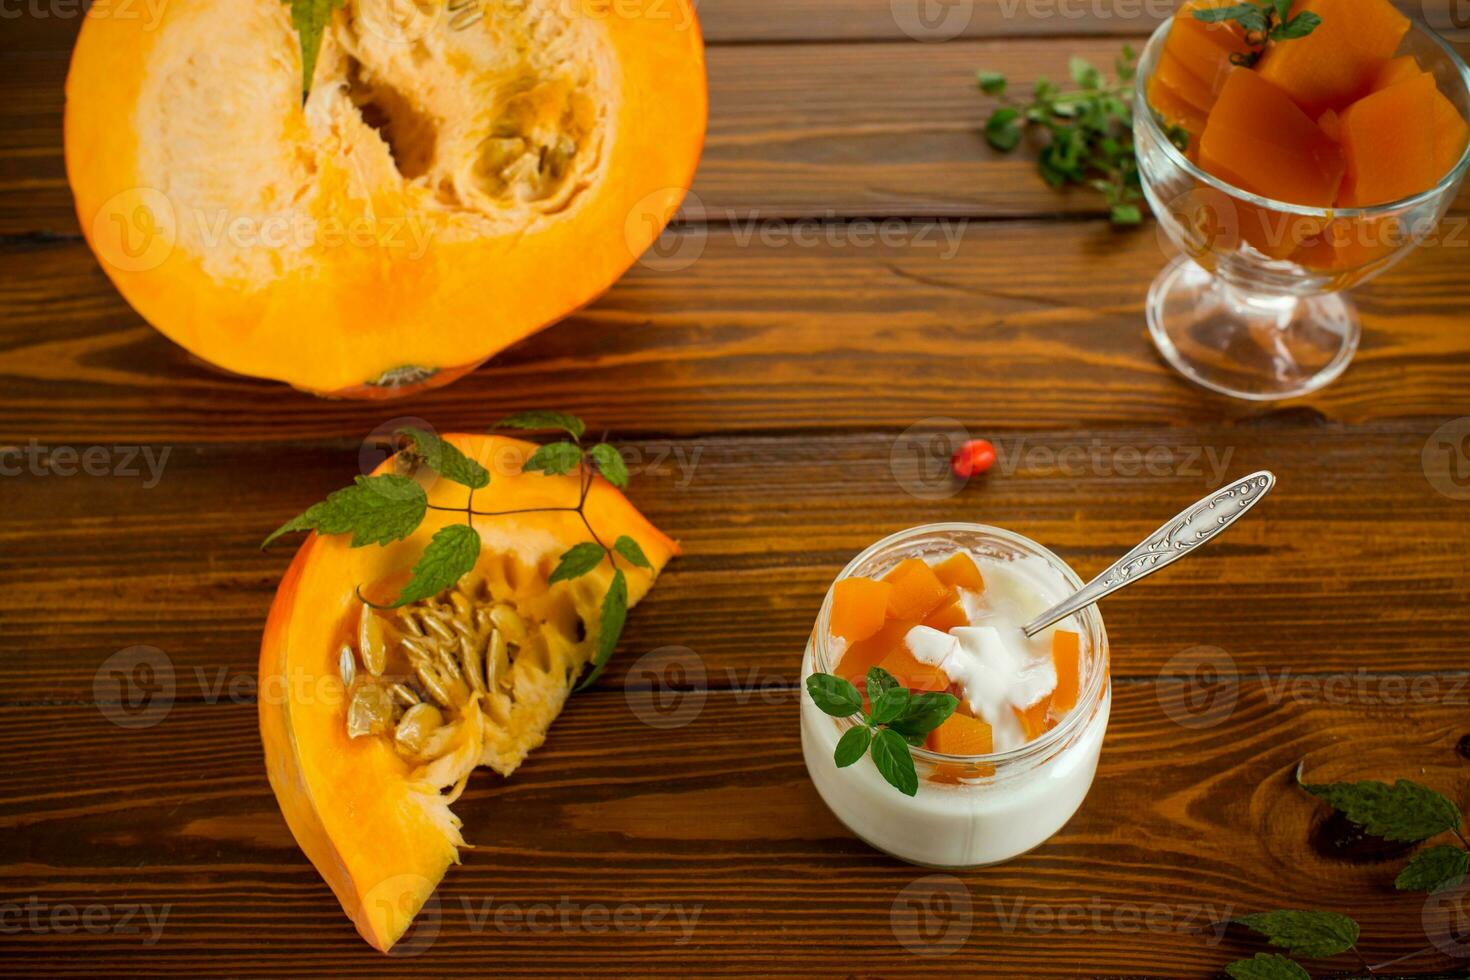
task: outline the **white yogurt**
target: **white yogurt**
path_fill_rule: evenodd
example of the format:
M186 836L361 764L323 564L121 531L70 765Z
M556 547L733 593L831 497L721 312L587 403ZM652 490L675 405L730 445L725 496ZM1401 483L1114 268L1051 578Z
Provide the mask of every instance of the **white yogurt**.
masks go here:
M802 744L809 775L826 803L853 832L873 846L908 862L937 867L970 867L1005 861L1043 842L1063 826L1080 805L1093 780L1110 711L1110 687L1105 676L1089 701L1087 679L1104 666L1084 667L1081 702L1057 727L1027 746L1013 707L1025 707L1051 692L1057 681L1050 657L1052 629L1027 641L1018 626L1073 591L1058 569L1042 557L1031 555L1006 561L971 552L987 584L983 593L963 597L972 624L946 633L917 627L905 640L917 659L937 666L959 684L973 712L991 724L995 741L994 772L958 783L937 782L925 777L948 757L915 749L920 778L917 796L908 798L886 782L868 756L846 769L836 769L832 754L846 723L822 713L807 695L802 697ZM1058 625L1089 638L1092 634L1073 617ZM814 646L807 647L802 680L816 669ZM1092 611L1098 637L1106 636ZM1084 638L1084 664L1092 654ZM976 532L1003 533L976 526Z

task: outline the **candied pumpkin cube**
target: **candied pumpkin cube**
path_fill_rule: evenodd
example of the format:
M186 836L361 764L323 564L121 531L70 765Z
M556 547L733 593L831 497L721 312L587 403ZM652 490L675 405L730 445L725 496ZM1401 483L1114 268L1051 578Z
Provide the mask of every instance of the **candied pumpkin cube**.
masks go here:
M983 591L985 587L983 577L972 557L964 552L956 552L932 568L938 579L949 587L978 593Z
M1431 188L1443 176L1436 159L1436 116L1434 96L1438 94L1433 77L1422 73L1410 79L1365 96L1342 111L1342 145L1347 164L1348 188L1338 201L1341 207L1362 207L1394 201Z
M1058 630L1053 633L1052 644L1052 658L1057 678L1057 683L1050 700L1050 711L1058 720L1076 705L1080 686L1080 635L1074 631Z
M1274 43L1257 63L1258 74L1290 96L1306 112L1314 118L1329 108L1340 110L1369 90L1386 62L1394 57L1410 23L1388 0L1300 0L1291 7L1292 17L1306 10L1319 15L1321 23L1306 37Z
M990 725L979 719L956 712L930 733L925 744L932 751L944 754L964 756L990 754L993 750L993 733Z
M1049 712L1051 697L1046 696L1027 708L1014 708L1015 713L1020 720L1025 738L1029 741L1038 737L1050 728Z
M1370 87L1370 91L1378 91L1400 82L1409 80L1424 72L1416 59L1413 55L1404 55L1390 60L1383 64L1377 72L1373 82Z
M1459 161L1470 141L1470 126L1455 105L1436 87L1432 97L1433 109L1433 131L1435 135L1434 162L1437 172L1436 183L1446 175Z
M876 633L865 639L851 644L842 655L835 672L862 689L864 679L869 668L878 665L891 653L898 650L906 650L904 639L907 633L920 623L912 620L888 620Z
M1162 53L1203 83L1212 96L1218 94L1233 66L1231 55L1244 55L1252 51L1239 24L1233 21L1205 22L1193 16L1193 11L1205 8L1234 5L1230 0L1195 0L1180 6L1173 19ZM1173 88L1174 67L1164 68L1163 59L1155 69L1155 78L1162 70Z
M1342 149L1282 91L1251 70L1238 68L1231 72L1208 118L1200 143L1200 164L1243 190L1268 198L1306 206L1329 207L1335 202L1345 169Z
M918 661L906 647L891 652L877 665L893 676L899 684L912 690L935 692L944 692L950 688L950 678L938 667Z
M1317 124L1330 139L1340 142L1341 138L1341 122L1340 115L1334 110L1329 109L1317 118Z
M917 558L910 558L901 562L883 578L893 587L887 605L887 614L891 619L921 621L943 604L954 599L952 591L939 578L927 563Z
M1217 92L1207 83L1198 77L1166 49L1161 53L1153 78L1171 89L1186 102L1202 113L1207 113L1214 103Z
M893 587L890 583L859 577L853 577L838 581L834 586L830 619L830 632L835 636L841 637L850 643L866 639L879 631L885 623L887 606Z
M1187 102L1171 88L1162 82L1157 74L1150 79L1148 90L1148 99L1152 108L1166 123L1181 126L1189 133L1191 145L1196 143L1205 126L1206 115Z
M961 602L955 601L941 607L925 619L921 625L946 633L955 628L969 625L968 617Z

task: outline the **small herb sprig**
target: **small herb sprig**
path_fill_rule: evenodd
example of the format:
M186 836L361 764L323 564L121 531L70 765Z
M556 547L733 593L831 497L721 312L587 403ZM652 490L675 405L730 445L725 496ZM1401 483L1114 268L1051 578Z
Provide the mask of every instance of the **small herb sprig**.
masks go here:
M1236 22L1244 31L1246 43L1252 48L1251 52L1231 54L1231 63L1250 68L1260 59L1268 42L1276 42L1307 37L1321 24L1321 17L1312 11L1302 11L1290 17L1291 0L1260 0L1253 2L1247 1L1229 6L1197 8L1191 11L1195 19L1209 23Z
M813 673L806 681L807 691L818 708L828 715L845 719L860 714L862 723L851 728L839 739L834 752L834 760L838 768L850 767L868 753L885 780L907 796L917 795L918 780L910 746L921 746L929 733L949 718L958 705L958 699L949 693L929 692L915 693L904 687L887 671L875 666L866 673L866 687L871 707L864 712L862 695L849 680L826 673Z
M1046 140L1038 155L1038 168L1044 180L1055 189L1071 185L1088 186L1102 194L1109 208L1110 220L1116 225L1136 225L1142 220L1142 196L1132 135L1132 85L1135 74L1134 51L1126 44L1115 61L1115 78L1109 81L1085 59L1074 57L1070 63L1070 75L1077 89L1065 92L1047 78L1037 79L1028 102L1020 105L1007 98L1007 78L999 72L982 71L976 76L980 91L999 98L1003 104L993 111L983 129L989 146L1003 153L1016 149L1027 129L1045 130ZM1170 139L1182 148L1187 146L1187 134L1180 127L1168 127Z
M1301 763L1294 774L1298 787L1326 802L1365 833L1395 843L1416 843L1451 832L1461 845L1439 844L1420 850L1394 880L1398 890L1424 891L1432 894L1457 887L1470 869L1470 847L1462 831L1463 817L1456 803L1431 788L1403 779L1391 784L1375 780L1313 784L1303 782ZM1320 959L1352 951L1367 974L1376 971L1357 948L1360 926L1350 917L1332 911L1281 909L1238 917L1232 920L1264 937L1271 944L1298 958ZM1229 965L1225 971L1236 980L1310 980L1308 972L1288 956L1264 952Z
M298 34L301 46L302 80L302 101L304 105L309 94L325 30L332 18L333 12L344 5L345 0L282 0L290 9L291 22Z
M577 513L590 538L565 551L547 580L549 585L587 575L606 560L614 571L601 605L601 620L590 671L576 689L584 689L599 677L613 653L626 621L628 602L627 578L619 560L634 568L653 568L635 538L621 534L609 548L587 517L585 507L596 472L616 487L626 488L630 477L625 461L614 447L602 441L584 448L585 423L571 414L549 411L527 411L502 419L494 428L562 432L569 438L539 446L523 463L521 472L551 475L578 474L579 494L573 505L491 511L474 509L474 493L490 484L490 472L434 433L408 426L395 432L412 444L403 451L441 477L468 489L464 507L431 504L423 487L411 477L395 474L356 477L353 485L337 491L276 529L262 544L263 549L286 533L314 530L322 534L351 534L351 548L403 540L415 531L430 510L464 514L464 521L438 529L411 570L410 578L393 601L382 606L365 598L358 587L358 599L376 608L395 608L439 594L475 567L482 542L474 521L530 513Z

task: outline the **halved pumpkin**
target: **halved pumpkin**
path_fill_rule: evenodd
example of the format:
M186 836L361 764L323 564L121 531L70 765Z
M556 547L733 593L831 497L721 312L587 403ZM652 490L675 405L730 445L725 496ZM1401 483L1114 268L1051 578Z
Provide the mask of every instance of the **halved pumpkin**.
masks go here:
M194 354L222 368L340 397L388 397L447 383L514 342L581 307L607 289L659 235L691 183L705 131L707 103L702 41L690 0L625 0L579 3L428 0L350 0L332 16L303 105L301 44L282 0L172 0L147 17L120 17L98 6L80 31L67 82L66 164L82 228L108 276L144 318Z
M259 714L270 784L295 837L369 944L385 952L397 942L465 844L450 805L478 764L508 776L542 740L592 653L612 572L604 564L586 576L548 586L547 578L562 553L589 535L572 511L475 519L483 543L477 568L446 593L392 612L373 611L357 598L357 587L377 602L394 596L435 531L464 515L431 509L422 526L403 542L353 549L345 536L309 535L281 582L267 621L261 652ZM453 435L444 438L492 472L491 484L474 495L477 511L572 506L578 501L579 477L520 473L520 463L536 448L526 442L489 436ZM639 543L653 570L624 567L630 605L641 599L677 548L610 485L597 476L586 499L585 515L605 542L626 534ZM430 505L464 507L467 489L440 478L427 488Z

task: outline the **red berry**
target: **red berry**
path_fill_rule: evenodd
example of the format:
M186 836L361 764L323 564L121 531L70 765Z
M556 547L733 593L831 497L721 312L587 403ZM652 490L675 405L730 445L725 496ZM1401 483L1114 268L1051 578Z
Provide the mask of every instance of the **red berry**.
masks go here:
M964 479L987 472L996 460L996 451L988 440L978 439L965 442L954 454L951 459L951 468L956 477Z

